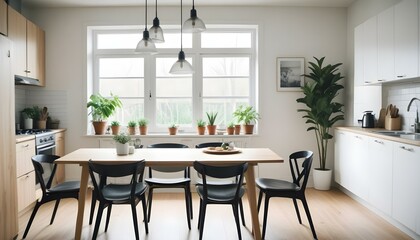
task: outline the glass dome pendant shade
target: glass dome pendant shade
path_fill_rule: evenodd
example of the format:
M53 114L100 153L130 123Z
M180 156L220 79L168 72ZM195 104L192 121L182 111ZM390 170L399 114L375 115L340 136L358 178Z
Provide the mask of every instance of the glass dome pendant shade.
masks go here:
M153 26L149 29L150 37L155 43L163 43L165 42L162 28L160 26L160 21L158 17L157 16L157 0L156 0L155 5L155 17L153 21Z
M154 43L150 38L149 36L149 32L146 28L143 32L143 37L141 41L139 41L135 50L136 53L152 54L156 54L157 52L156 47Z
M178 59L173 65L170 70L170 73L173 74L191 74L194 72L191 64L186 60L185 59L185 55L183 51L181 50L178 55Z
M206 27L204 23L201 19L197 17L197 12L196 9L195 11L194 0L193 1L193 6L190 12L190 18L184 22L183 27L185 32L190 32L194 33L201 32L206 30Z

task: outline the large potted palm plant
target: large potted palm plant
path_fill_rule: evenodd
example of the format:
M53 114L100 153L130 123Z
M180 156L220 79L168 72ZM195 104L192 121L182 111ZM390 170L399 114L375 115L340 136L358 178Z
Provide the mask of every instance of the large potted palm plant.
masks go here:
M336 97L343 86L337 82L344 77L338 72L338 67L343 63L338 63L333 65L329 64L323 67L324 56L320 59L314 57L317 62L309 62L311 73L309 74L304 74L304 76L313 80L306 83L301 88L303 91L304 97L297 99L297 102L305 104L307 108L303 109L298 109L298 112L303 112L306 123L310 125L307 129L307 131L314 131L317 143L320 167L314 169L314 184L316 189L322 190L326 190L330 189L332 170L326 167L328 143L333 137L330 133L331 128L337 121L344 120L343 109L342 111L343 104L335 101Z
M90 114L92 114L92 123L94 127L96 135L101 135L105 133L107 120L110 116L114 114L117 108L122 108L122 103L118 97L111 94L111 98L104 97L98 93L99 94L92 94L87 104L87 108L91 108Z

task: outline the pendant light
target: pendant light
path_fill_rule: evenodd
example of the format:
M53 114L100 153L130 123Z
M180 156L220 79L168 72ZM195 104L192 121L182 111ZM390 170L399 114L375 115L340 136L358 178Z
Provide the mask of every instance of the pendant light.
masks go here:
M158 5L157 0L155 2L155 17L153 21L153 25L149 30L150 34L150 38L156 43L164 43L164 37L162 28L160 26L160 22L157 16L157 7Z
M194 72L192 67L190 63L185 59L185 55L183 51L182 44L182 34L183 30L182 21L182 0L181 1L181 49L178 55L178 59L173 65L170 70L170 73L173 74L191 74Z
M195 9L194 0L193 0L193 4L192 8L190 12L190 18L186 21L185 22L183 27L184 27L185 32L191 32L195 33L205 31L206 29L206 27L204 23L201 19L197 17L197 12Z
M136 53L149 54L156 54L157 52L156 47L154 43L150 38L149 36L149 32L147 29L147 0L145 0L145 28L143 32L143 36L142 40L139 41L135 50Z

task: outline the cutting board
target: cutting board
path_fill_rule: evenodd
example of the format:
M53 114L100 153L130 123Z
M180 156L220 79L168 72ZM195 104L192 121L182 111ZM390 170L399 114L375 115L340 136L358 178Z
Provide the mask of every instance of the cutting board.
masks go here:
M387 112L385 108L383 108L380 110L379 117L377 123L377 127L380 128L384 128L385 124L385 119Z

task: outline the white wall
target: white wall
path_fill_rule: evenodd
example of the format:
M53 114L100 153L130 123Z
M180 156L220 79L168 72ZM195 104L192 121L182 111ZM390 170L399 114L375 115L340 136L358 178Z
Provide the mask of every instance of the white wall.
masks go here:
M260 124L260 134L252 140L251 146L271 148L280 155L286 158L293 151L305 149L316 151L314 132L306 132L305 120L301 118L302 114L297 113L296 109L303 106L296 103L296 99L302 96L301 92L276 92L276 57L305 57L305 61L312 61L313 56L321 57L326 56L326 63L345 63L341 68L342 73L347 72L346 44L347 40L347 14L345 8L305 8L283 7L226 7L222 8L212 7L198 9L200 17L208 24L259 24L259 111L262 117ZM86 25L138 25L143 28L143 8L131 8L110 8L42 9L27 11L27 16L43 28L46 32L46 90L66 91L67 95L66 109L68 119L64 127L68 128L66 135L66 153L81 147L98 147L98 141L84 136L86 125L86 103L87 99L86 88ZM260 175L290 179L289 168L288 164L260 165ZM176 24L179 20L179 8L163 8L159 9L161 24ZM80 171L75 167L66 171L67 176L71 178L77 178ZM332 167L333 145L331 145L328 165ZM316 157L314 162L315 168L319 165ZM189 9L184 8L186 16Z

